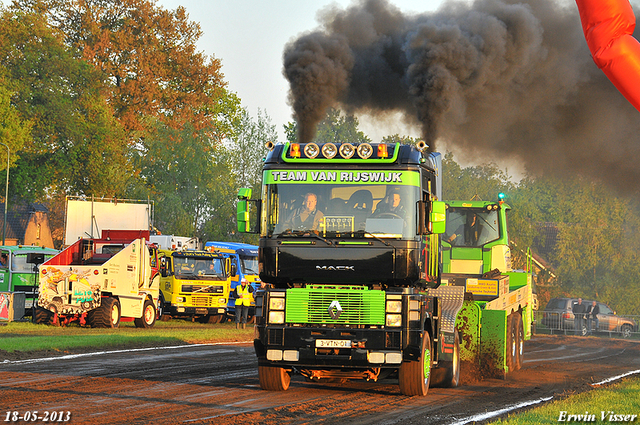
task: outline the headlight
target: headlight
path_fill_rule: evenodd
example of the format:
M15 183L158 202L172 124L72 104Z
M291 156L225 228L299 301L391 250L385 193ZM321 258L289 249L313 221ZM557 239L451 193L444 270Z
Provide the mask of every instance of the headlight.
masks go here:
M400 327L402 324L402 315L400 314L387 314L386 317L386 326L393 327Z
M283 324L284 322L284 311L270 311L269 314L269 323L276 324Z
M270 298L269 301L269 309L272 310L284 310L285 306L285 299L283 298Z
M176 302L181 303L181 302L185 302L185 297L176 297Z
M401 313L402 311L402 301L398 301L395 300L391 301L386 301L386 312L389 313Z

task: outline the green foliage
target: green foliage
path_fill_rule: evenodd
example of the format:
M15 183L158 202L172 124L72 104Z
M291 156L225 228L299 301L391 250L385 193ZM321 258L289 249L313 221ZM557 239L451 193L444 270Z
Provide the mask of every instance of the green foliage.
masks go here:
M139 177L143 184L143 190L147 190L150 198L155 201L156 225L163 233L198 237L207 239L211 236L202 232L209 220L217 220L218 224L228 222L217 230L223 233L233 230L229 217L233 216L228 200L232 199L235 182L231 178L230 163L220 159L221 147L209 138L207 129L198 130L188 124L181 129L174 129L157 121L149 135L140 141L136 164L140 172Z
M48 26L41 15L5 11L0 18L0 62L12 84L11 102L21 120L32 124L31 135L33 142L16 147L16 169L11 174L11 192L28 199L44 198L45 194L60 190L72 194L94 194L98 196L123 195L125 176L131 173L120 128L112 116L102 92L104 86L101 74L77 57L77 53L63 44L58 34Z
M359 121L354 115L348 114L344 114L338 109L330 108L325 117L317 126L316 130L316 134L313 141L316 143L344 143L348 142L353 144L367 142L371 141L363 132L358 129ZM297 124L291 122L284 126L287 140L291 142L297 141Z

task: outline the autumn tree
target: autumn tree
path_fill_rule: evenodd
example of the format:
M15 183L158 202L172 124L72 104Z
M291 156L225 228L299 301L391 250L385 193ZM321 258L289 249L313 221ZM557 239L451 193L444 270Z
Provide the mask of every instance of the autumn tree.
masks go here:
M224 125L228 122L219 119L220 115L233 114L238 105L228 97L219 60L197 51L196 44L202 33L199 23L190 21L185 9L167 10L157 6L155 0L17 0L14 5L21 10L32 11L47 16L49 23L59 30L67 44L80 52L84 59L95 66L109 83L106 94L115 116L119 120L130 139L135 140L144 129L148 117L153 117L175 128L179 128L187 122L197 130L207 129L210 138L222 140L230 129Z
M23 122L31 124L30 143L23 143L27 134L13 141L15 168L11 173L12 193L18 193L25 199L42 201L56 193L119 196L123 193L125 181L131 173L123 142L123 134L119 125L112 117L111 110L102 94L104 86L102 75L63 42L60 34L49 26L41 15L12 10L4 10L0 18L0 66L10 84L10 107Z

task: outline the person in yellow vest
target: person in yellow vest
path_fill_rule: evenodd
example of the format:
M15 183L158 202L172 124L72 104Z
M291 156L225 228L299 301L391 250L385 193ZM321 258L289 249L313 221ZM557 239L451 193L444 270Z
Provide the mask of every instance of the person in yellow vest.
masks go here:
M250 296L253 292L253 287L248 283L247 279L243 278L240 285L236 286L234 291L236 300L235 301L235 313L236 329L239 329L241 323L242 325L242 329L245 329L251 300Z

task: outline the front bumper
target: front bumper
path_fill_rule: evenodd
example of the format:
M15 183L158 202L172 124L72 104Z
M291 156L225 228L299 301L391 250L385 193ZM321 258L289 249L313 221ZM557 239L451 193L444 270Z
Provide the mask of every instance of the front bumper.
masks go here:
M257 337L254 341L254 347L260 365L316 369L320 368L398 368L402 361L418 360L420 354L422 331L418 330L371 328L319 327L257 326ZM328 347L319 345L318 340L329 341L348 341L350 346Z

